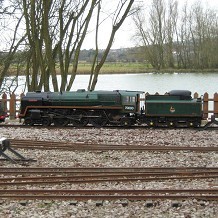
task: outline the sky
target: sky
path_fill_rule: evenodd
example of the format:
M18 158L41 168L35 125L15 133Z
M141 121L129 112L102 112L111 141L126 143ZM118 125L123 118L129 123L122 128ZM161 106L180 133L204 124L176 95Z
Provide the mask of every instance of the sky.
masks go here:
M112 49L124 48L133 47L137 46L137 45L133 38L134 30L134 26L131 17L128 17L124 22L116 34L114 43L113 44ZM106 47L108 39L111 29L110 30L111 25L111 21L107 21L107 25L104 24L104 28L100 32L99 43L99 47L100 49L104 49ZM218 0L197 0L201 2L203 6L207 8L211 8L218 11ZM90 49L95 47L94 40L94 35L92 32L94 32L94 27L90 34L88 35L90 35L84 43L83 48L86 49ZM139 2L143 2L148 8L151 3L151 0L142 0ZM178 0L179 6L179 8L181 8L185 1L183 0ZM194 0L188 0L188 5L192 5L196 2L198 1Z
M120 28L116 33L114 42L112 46L112 49L126 48L138 46L137 42L135 41L133 37L135 32L135 28L131 17L128 17ZM106 48L111 31L112 24L112 20L111 19L107 19L101 24L101 28L99 31L99 43L98 45L99 49L104 49ZM82 49L95 49L95 17L93 17L93 21L90 25L91 27L90 31L83 44ZM181 8L185 1L187 1L189 5L193 5L197 1L201 2L204 7L212 8L218 12L218 0L177 0L179 4L179 8ZM103 0L104 6L105 7L104 11L105 17L107 14L111 14L116 7L115 7L119 1L117 0ZM143 4L145 8L150 6L152 1L153 0L135 0L134 4L139 2L143 3ZM0 46L0 48L3 50L8 48L8 44L3 44L3 42ZM9 32L10 37L12 37L11 32ZM7 33L4 37L7 39ZM15 28L11 28L12 30Z

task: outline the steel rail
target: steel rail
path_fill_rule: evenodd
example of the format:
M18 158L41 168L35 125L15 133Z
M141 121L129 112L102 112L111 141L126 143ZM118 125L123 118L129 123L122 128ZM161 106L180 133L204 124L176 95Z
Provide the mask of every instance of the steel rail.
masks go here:
M89 173L173 173L184 173L182 174L193 172L212 172L216 173L218 171L218 167L134 167L130 168L124 167L97 167L99 168L91 167L68 167L64 168L51 167L47 168L37 167L18 167L14 168L14 167L10 168L4 167L0 167L0 173L3 174L29 174L44 173L46 174L51 173L49 174L57 173L61 174L66 173L80 173L84 174Z
M96 173L73 173L73 175L70 173L61 172L51 173L51 175L43 176L40 175L40 177L38 176L34 177L32 176L28 176L31 174L29 173L28 172L29 175L24 177L13 177L15 176L11 177L0 178L0 181L12 180L16 178L17 181L25 179L44 179L53 178L57 179L61 177L62 178L71 178L77 179L75 178L80 178L84 179L88 178L116 177L154 177L163 176L167 177L178 176L199 176L201 175L216 176L217 173L218 175L218 171L214 172L215 171L209 172L211 171L191 172L185 172L181 171L183 172L150 172L134 172L128 173L130 172L106 173L100 173L102 172ZM56 176L53 175L56 174Z
M136 200L159 199L184 199L191 198L209 200L218 200L218 189L161 189L139 190L44 190L25 190L11 189L9 190L0 190L0 199L9 199L7 198L14 199L62 199L86 200L90 199L95 200L103 200L107 199L111 200L120 199Z
M182 196L176 195L127 195L87 195L83 196L79 195L33 195L29 194L31 195L16 195L0 196L0 199L4 200L8 199L19 200L48 200L46 199L53 200L75 200L79 201L96 200L121 200L123 199L133 201L157 200L163 200L167 199L174 200L182 200L193 199L209 201L216 201L218 200L218 196L216 195L180 195Z
M100 151L114 150L123 151L121 150L148 151L181 151L179 150L187 151L191 151L210 152L218 151L218 147L211 146L209 147L199 147L177 146L155 146L149 145L151 146L136 145L132 146L128 145L129 146L123 145L118 145L98 144L80 143L58 142L42 141L20 140L16 140L12 139L11 141L12 147L30 149L52 149L73 150L86 150L91 151L102 150Z
M18 193L27 194L55 194L59 193L64 194L81 194L85 195L90 194L139 194L137 195L144 194L152 193L155 194L175 194L182 193L203 194L218 194L218 188L214 188L212 189L149 189L131 190L127 189L127 190L122 189L124 190L116 189L118 190L110 189L101 190L99 189L92 190L86 189L88 190L80 189L82 190L74 189L24 189L21 190L17 189L7 189L9 190L4 189L0 189L0 195L7 194L20 194Z
M66 150L89 151L106 151L110 150L123 151L125 150L130 151L188 151L207 152L216 152L218 151L218 147L178 147L168 146L164 147L162 146L158 147L154 146L142 147L144 146L138 147L136 146L132 147L128 146L122 147L115 146L117 147L109 146L106 147L98 146L93 147L89 146L81 146L83 145L77 146L68 146L70 145L64 146L47 146L23 145L13 145L13 148L33 149L48 150L58 150L56 149L62 150Z
M1 182L3 180L0 180L0 186L29 185L35 185L46 184L48 185L53 184L72 183L76 184L77 183L81 184L84 183L93 183L112 182L130 182L139 181L143 182L148 181L154 181L173 180L193 180L218 178L218 175L211 175L209 176L194 176L196 177L190 176L185 176L175 177L177 176L171 177L158 177L146 178L142 177L132 178L101 178L95 179L97 178L87 179L79 179L61 178L63 177L55 178L47 178L49 179L42 178L32 179L26 178L22 180L17 180L16 178L12 178L7 181Z
M54 167L15 167L0 167L0 173L9 174L13 173L17 174L26 173L30 174L31 173L106 173L104 172L111 173L151 173L178 172L182 173L197 172L216 172L218 171L218 167L130 167L132 168L124 167L97 167L99 168L91 167L64 167L60 168Z

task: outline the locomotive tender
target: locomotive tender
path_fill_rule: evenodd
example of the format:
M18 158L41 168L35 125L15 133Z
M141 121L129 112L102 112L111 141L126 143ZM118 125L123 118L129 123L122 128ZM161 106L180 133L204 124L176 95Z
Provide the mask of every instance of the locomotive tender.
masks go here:
M201 125L201 121L203 117L202 110L202 102L201 98L195 99L191 98L191 92L186 90L174 90L164 95L147 95L145 99L145 109L143 117L144 122L149 126L154 126L163 125L169 127L185 126L188 127L198 127Z
M200 126L202 118L202 102L200 98L196 99L192 99L190 91L182 90L175 90L163 95L144 95L144 93L140 91L126 91L122 90L108 91L92 91L79 90L72 92L28 92L21 100L21 112L19 115L20 119L24 119L25 125L29 125L40 124L46 126L53 124L56 126L62 126L71 125L79 127L86 126L87 124L91 124L96 127L102 127L108 124L124 126L130 126L136 124L146 124L149 126L159 126L174 127L181 126L196 127Z

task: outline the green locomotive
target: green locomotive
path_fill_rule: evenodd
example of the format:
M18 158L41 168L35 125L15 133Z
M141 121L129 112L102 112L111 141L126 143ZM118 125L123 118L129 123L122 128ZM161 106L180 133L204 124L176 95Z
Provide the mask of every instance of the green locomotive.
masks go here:
M57 126L65 126L70 124L74 126L85 126L90 122L93 126L100 127L105 126L107 123L116 124L123 126L129 126L135 123L137 118L136 114L140 113L139 96L141 92L133 91L122 91L118 90L114 91L91 91L80 90L73 92L29 92L21 99L21 112L19 116L20 118L24 118L24 124L29 125L40 124L48 126L52 123Z
M24 118L24 123L27 125L41 124L45 126L49 126L53 123L56 126L64 126L68 125L79 126L86 126L87 124L91 124L96 127L102 127L108 124L124 126L130 126L136 124L146 124L152 127L160 126L173 127L185 126L188 127L197 127L201 125L202 115L202 102L201 98L193 99L190 91L182 90L175 90L163 95L145 95L143 98L144 93L140 91L124 91L120 90L112 91L91 91L80 90L73 92L29 92L21 99L21 112L19 116L21 119Z

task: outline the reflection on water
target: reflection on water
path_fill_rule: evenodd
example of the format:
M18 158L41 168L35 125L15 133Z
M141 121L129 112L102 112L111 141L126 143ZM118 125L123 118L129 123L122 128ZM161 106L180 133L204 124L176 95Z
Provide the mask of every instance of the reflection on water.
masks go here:
M202 96L206 91L211 95L218 91L218 73L147 73L143 74L121 74L103 75L99 75L98 82L96 86L96 90L116 90L120 89L125 90L138 90L148 92L152 94L156 92L163 94L168 91L175 89L184 89L192 91L192 93L197 92ZM83 89L87 89L89 80L89 75L77 75L75 81L73 85L72 90ZM24 91L24 87L20 87L16 92L21 93L23 89ZM58 81L60 85L61 80L58 75ZM24 84L24 77L20 78L23 82L21 83Z

